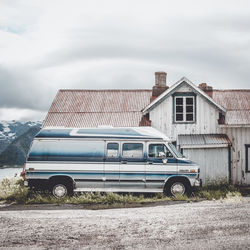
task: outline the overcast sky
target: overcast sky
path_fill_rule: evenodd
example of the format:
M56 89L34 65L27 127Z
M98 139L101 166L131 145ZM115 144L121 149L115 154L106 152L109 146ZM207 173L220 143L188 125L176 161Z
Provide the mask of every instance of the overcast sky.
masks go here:
M217 89L249 88L250 84L250 1L232 0L189 1L145 0L78 0L0 0L0 120L39 120L43 119L58 90L63 88L98 89L128 88L151 89L154 83L154 71L164 71L168 73L167 82L170 87L184 75L195 84L205 82Z

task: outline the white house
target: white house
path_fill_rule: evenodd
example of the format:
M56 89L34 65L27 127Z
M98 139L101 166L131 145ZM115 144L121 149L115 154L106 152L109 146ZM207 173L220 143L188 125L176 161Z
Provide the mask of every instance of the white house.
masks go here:
M200 164L201 168L201 176L204 181L226 179L235 184L250 185L250 90L215 90L203 83L197 86L184 77L170 87L166 84L167 73L163 72L155 72L155 84L152 90L59 90L49 110L42 127L54 126L61 127L93 127L101 125L107 125L127 127L132 126L153 126L167 135L183 151L184 155Z
M194 160L200 164L201 168L201 176L204 181L224 179L231 180L236 184L250 184L250 166L248 154L250 156L250 90L215 90L203 83L198 87L185 77L183 77L176 83L166 90L143 109L143 113L151 121L151 125L164 133L175 142L187 157ZM165 77L161 77L162 81L156 81L157 85L166 86ZM159 78L158 74L167 74L163 72L160 72L155 75Z

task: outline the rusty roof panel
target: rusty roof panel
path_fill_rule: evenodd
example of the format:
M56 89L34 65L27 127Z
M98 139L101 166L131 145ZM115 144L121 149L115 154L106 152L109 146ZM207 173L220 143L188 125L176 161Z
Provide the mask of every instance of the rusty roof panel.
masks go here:
M225 123L225 124L230 125L249 125L250 123L250 110L230 110L226 112Z
M73 113L67 112L69 113L49 113L42 127L49 127L53 126L54 127L93 127L104 126L125 127L138 127L142 116L141 112L126 112L104 113Z
M178 135L178 141L179 145L183 146L192 145L203 145L201 146L208 145L212 145L227 144L231 144L231 143L227 135L223 134L193 134L191 135Z
M215 101L226 109L225 124L228 125L249 125L250 123L250 90L214 90L213 93L213 98Z
M215 101L216 102L222 106L227 110L250 110L250 90L213 90L213 98Z
M54 101L51 106L49 112L120 112L135 111L139 111L145 107L150 102L151 90L88 90L59 90Z
M126 127L129 126L139 126L142 116L141 110L147 105L149 104L152 91L150 90L59 90L50 108L47 116L43 124L43 127L51 126L68 127L94 127L103 125L122 126Z

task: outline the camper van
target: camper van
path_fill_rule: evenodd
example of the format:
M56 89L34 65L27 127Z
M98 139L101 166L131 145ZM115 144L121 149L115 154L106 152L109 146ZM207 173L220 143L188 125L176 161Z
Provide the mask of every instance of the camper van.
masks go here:
M61 198L67 195L71 195L75 192L137 192L141 193L146 192L162 192L169 196L175 196L178 194L190 194L194 186L201 186L201 181L199 175L200 170L197 164L185 158L168 139L164 134L151 127L121 128L108 128L44 128L37 134L31 146L23 172L23 176L25 180L25 185L37 189L49 189L55 197Z

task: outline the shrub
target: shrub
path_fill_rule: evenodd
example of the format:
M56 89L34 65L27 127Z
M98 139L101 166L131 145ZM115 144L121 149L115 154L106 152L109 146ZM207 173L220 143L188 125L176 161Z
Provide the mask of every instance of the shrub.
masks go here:
M13 177L15 178L7 179L8 178L3 179L0 183L0 200L4 200L8 202L12 202L11 201L19 203L24 203L26 200L29 192L28 188L25 187L21 178L19 178Z
M239 190L234 186L230 184L225 180L220 180L218 181L211 181L205 186L196 190L198 190L195 194L198 198L202 198L204 199L211 200L216 199L214 200L222 199L226 198L227 194L231 192L239 192Z

